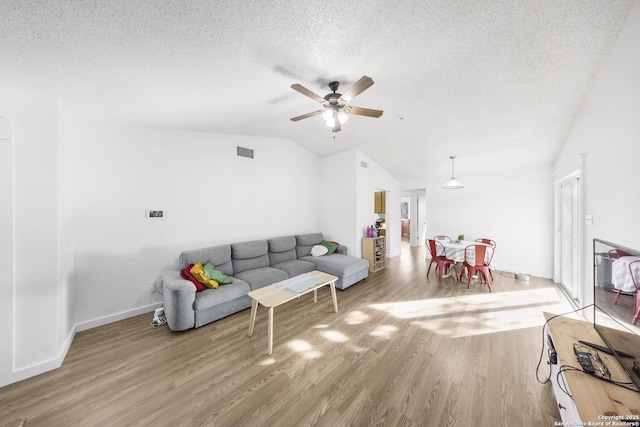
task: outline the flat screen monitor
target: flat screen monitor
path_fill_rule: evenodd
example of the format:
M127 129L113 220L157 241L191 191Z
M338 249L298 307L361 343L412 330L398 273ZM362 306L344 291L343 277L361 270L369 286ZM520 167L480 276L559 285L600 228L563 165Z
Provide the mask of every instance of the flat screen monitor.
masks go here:
M594 327L630 379L633 384L630 388L640 391L640 318L634 323L636 315L636 294L634 282L630 274L637 274L636 283L640 284L640 262L632 263L636 260L640 260L640 251L627 248L605 240L593 239L594 270Z

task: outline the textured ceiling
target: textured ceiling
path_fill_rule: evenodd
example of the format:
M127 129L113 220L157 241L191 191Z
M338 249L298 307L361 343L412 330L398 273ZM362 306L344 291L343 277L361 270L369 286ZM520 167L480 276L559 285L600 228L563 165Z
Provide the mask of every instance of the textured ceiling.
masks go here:
M456 169L460 176L480 168L495 170L551 164L629 11L633 0L503 0L446 0L342 1L134 0L0 0L0 89L60 97L80 119L144 126L288 138L321 156L357 147L408 186L423 187L427 170L449 171L451 154L457 154ZM330 92L328 82L339 79L342 92L363 75L371 76L376 84L354 99L349 105L385 110L381 119L353 116L333 138L319 116L292 123L289 118L319 109L319 104L289 88L297 82L322 96Z

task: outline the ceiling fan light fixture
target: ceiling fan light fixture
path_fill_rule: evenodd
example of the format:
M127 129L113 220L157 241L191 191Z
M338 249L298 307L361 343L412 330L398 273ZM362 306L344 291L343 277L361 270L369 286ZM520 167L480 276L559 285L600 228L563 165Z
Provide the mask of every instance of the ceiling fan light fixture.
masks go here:
M343 111L339 111L337 114L337 117L341 124L342 124L346 123L350 116Z
M464 188L464 185L462 181L456 178L455 179L454 168L454 159L457 157L453 154L450 158L452 162L452 174L451 178L445 181L442 186L443 189L460 189Z
M330 128L333 128L335 125L336 118L337 117L333 116L327 120L326 121L326 126Z
M323 112L322 116L325 121L329 121L334 115L334 110L329 108L328 108Z
M368 117L378 118L383 115L383 110L376 110L367 108L353 107L346 105L355 97L374 84L373 80L367 76L363 76L355 83L343 94L337 92L340 83L336 81L329 82L329 86L332 92L323 97L320 96L300 84L292 84L291 88L323 105L325 111L319 110L291 118L290 120L295 122L322 114L325 124L335 132L339 132L342 128L342 124L346 123L352 113L353 114Z

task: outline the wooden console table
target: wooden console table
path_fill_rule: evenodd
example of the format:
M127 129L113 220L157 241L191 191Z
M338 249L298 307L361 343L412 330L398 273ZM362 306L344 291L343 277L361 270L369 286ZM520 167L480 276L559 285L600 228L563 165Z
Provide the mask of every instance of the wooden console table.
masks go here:
M561 387L567 388L573 397L573 400L559 388L557 374L559 367L563 365L580 368L573 347L574 343L581 345L579 339L596 344L605 345L591 323L562 316L554 318L547 323L547 331L551 336L556 349L558 362L556 365L550 364L551 370L551 379L562 420L566 424L572 422L576 425L599 425L606 426L608 421L613 425L617 422L640 420L640 393L632 391L604 381L582 372L576 371L564 371L562 375L565 380ZM625 373L615 358L603 352L598 353L611 373L611 379L623 382L630 381ZM554 314L544 312L545 317L548 321Z

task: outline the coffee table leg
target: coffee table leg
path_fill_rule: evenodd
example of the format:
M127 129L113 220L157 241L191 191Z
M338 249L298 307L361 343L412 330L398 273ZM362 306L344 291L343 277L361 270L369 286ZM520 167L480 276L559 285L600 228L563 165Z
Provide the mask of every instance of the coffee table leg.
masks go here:
M330 283L330 287L332 295L333 302L334 308L334 310L337 314L338 310L337 299L335 285L335 281Z
M314 292L314 303L317 303L317 289L315 289Z
M272 355L273 341L273 323L274 307L269 307L268 312L268 355Z
M258 306L258 302L256 300L252 300L252 304L250 318L250 322L248 336L252 336L254 327L257 310Z

